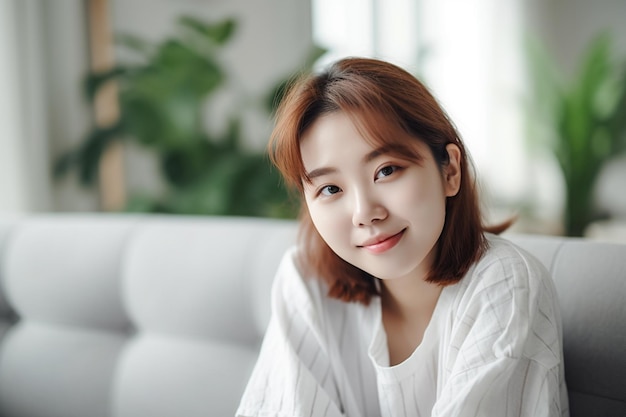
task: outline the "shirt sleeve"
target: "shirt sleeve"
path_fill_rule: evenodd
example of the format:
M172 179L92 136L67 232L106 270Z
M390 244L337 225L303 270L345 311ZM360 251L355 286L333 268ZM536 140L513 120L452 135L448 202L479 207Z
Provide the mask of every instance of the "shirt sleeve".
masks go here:
M278 270L272 289L272 314L257 361L236 413L237 417L343 417L329 356L324 347L323 336L317 321L315 306L308 289L293 263L293 251L286 254Z
M448 359L442 372L444 382L432 413L433 417L513 416L554 417L568 416L567 396L563 378L560 316L551 280L547 271L534 259L513 254L509 257L499 257L477 271L460 304L451 336Z

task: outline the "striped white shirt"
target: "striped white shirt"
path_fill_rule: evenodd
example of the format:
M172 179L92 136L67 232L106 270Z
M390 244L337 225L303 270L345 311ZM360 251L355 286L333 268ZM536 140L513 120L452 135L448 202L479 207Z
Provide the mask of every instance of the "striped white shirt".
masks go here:
M537 260L502 238L489 235L490 248L459 283L443 289L421 343L408 359L396 366L389 366L389 357L379 298L375 297L369 306L327 298L325 285L319 280L302 278L294 264L295 248L286 253L277 273L272 293L272 315L258 360L237 412L237 416L256 417L396 417L431 416L435 417L514 416L569 416L563 369L560 315L552 282L547 271Z

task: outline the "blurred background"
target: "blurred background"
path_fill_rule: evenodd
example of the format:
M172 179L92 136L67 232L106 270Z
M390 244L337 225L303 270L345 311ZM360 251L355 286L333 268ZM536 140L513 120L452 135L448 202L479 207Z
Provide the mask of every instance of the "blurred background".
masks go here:
M319 0L0 0L0 213L115 211L293 217L297 209L263 153L271 129L273 112L288 80L296 73L320 68L340 57L357 55L383 58L404 67L427 84L458 126L473 158L488 220L496 222L517 214L516 232L579 235L626 242L626 0Z

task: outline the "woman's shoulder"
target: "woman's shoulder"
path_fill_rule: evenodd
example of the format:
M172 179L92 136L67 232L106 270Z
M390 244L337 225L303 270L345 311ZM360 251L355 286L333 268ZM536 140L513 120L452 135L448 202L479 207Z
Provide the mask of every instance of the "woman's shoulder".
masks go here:
M458 295L467 302L515 296L518 300L523 296L529 304L534 304L540 300L548 303L554 296L553 284L549 273L542 263L532 255L505 238L487 233L488 248L485 253L468 272L464 278L459 282Z
M274 302L279 302L285 306L290 310L304 312L308 315L319 315L321 310L335 311L345 309L351 310L355 307L356 303L348 303L328 297L328 286L326 282L318 277L307 274L299 265L298 254L300 249L295 245L286 251L279 265L273 285L272 297Z
M345 302L328 296L328 287L324 280L304 274L298 266L298 249L294 246L286 252L279 266L272 291L272 309L274 317L281 323L286 324L290 327L296 326L301 329L306 328L314 334L321 345L327 346L335 340L340 340L348 328L360 335L370 332L379 320L379 304L377 300L373 300L369 305L353 302Z
M454 313L458 323L475 323L483 332L505 335L499 338L500 348L509 357L526 357L541 363L547 370L559 363L560 316L556 295L550 274L538 259L503 237L488 235L489 248L483 256L459 283Z
M508 282L512 285L526 287L541 283L550 279L550 274L542 263L532 255L509 240L503 237L491 234L486 234L488 245L486 252L476 264L472 274L482 277L481 279L486 280L485 284L492 284L491 280L502 281Z
M312 303L320 294L323 290L321 281L304 276L298 262L298 246L292 246L286 250L279 264L274 281L272 295L275 301L279 298L289 305L305 307Z

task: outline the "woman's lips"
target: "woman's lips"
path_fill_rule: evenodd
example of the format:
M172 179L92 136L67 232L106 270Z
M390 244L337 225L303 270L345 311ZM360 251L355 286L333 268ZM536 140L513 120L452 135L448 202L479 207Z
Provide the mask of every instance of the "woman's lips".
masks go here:
M361 247L375 254L379 254L387 251L395 246L399 242L403 235L406 229L403 229L398 233L394 235L387 237L382 236L378 238L375 238L367 242ZM367 243L371 241L373 243Z

